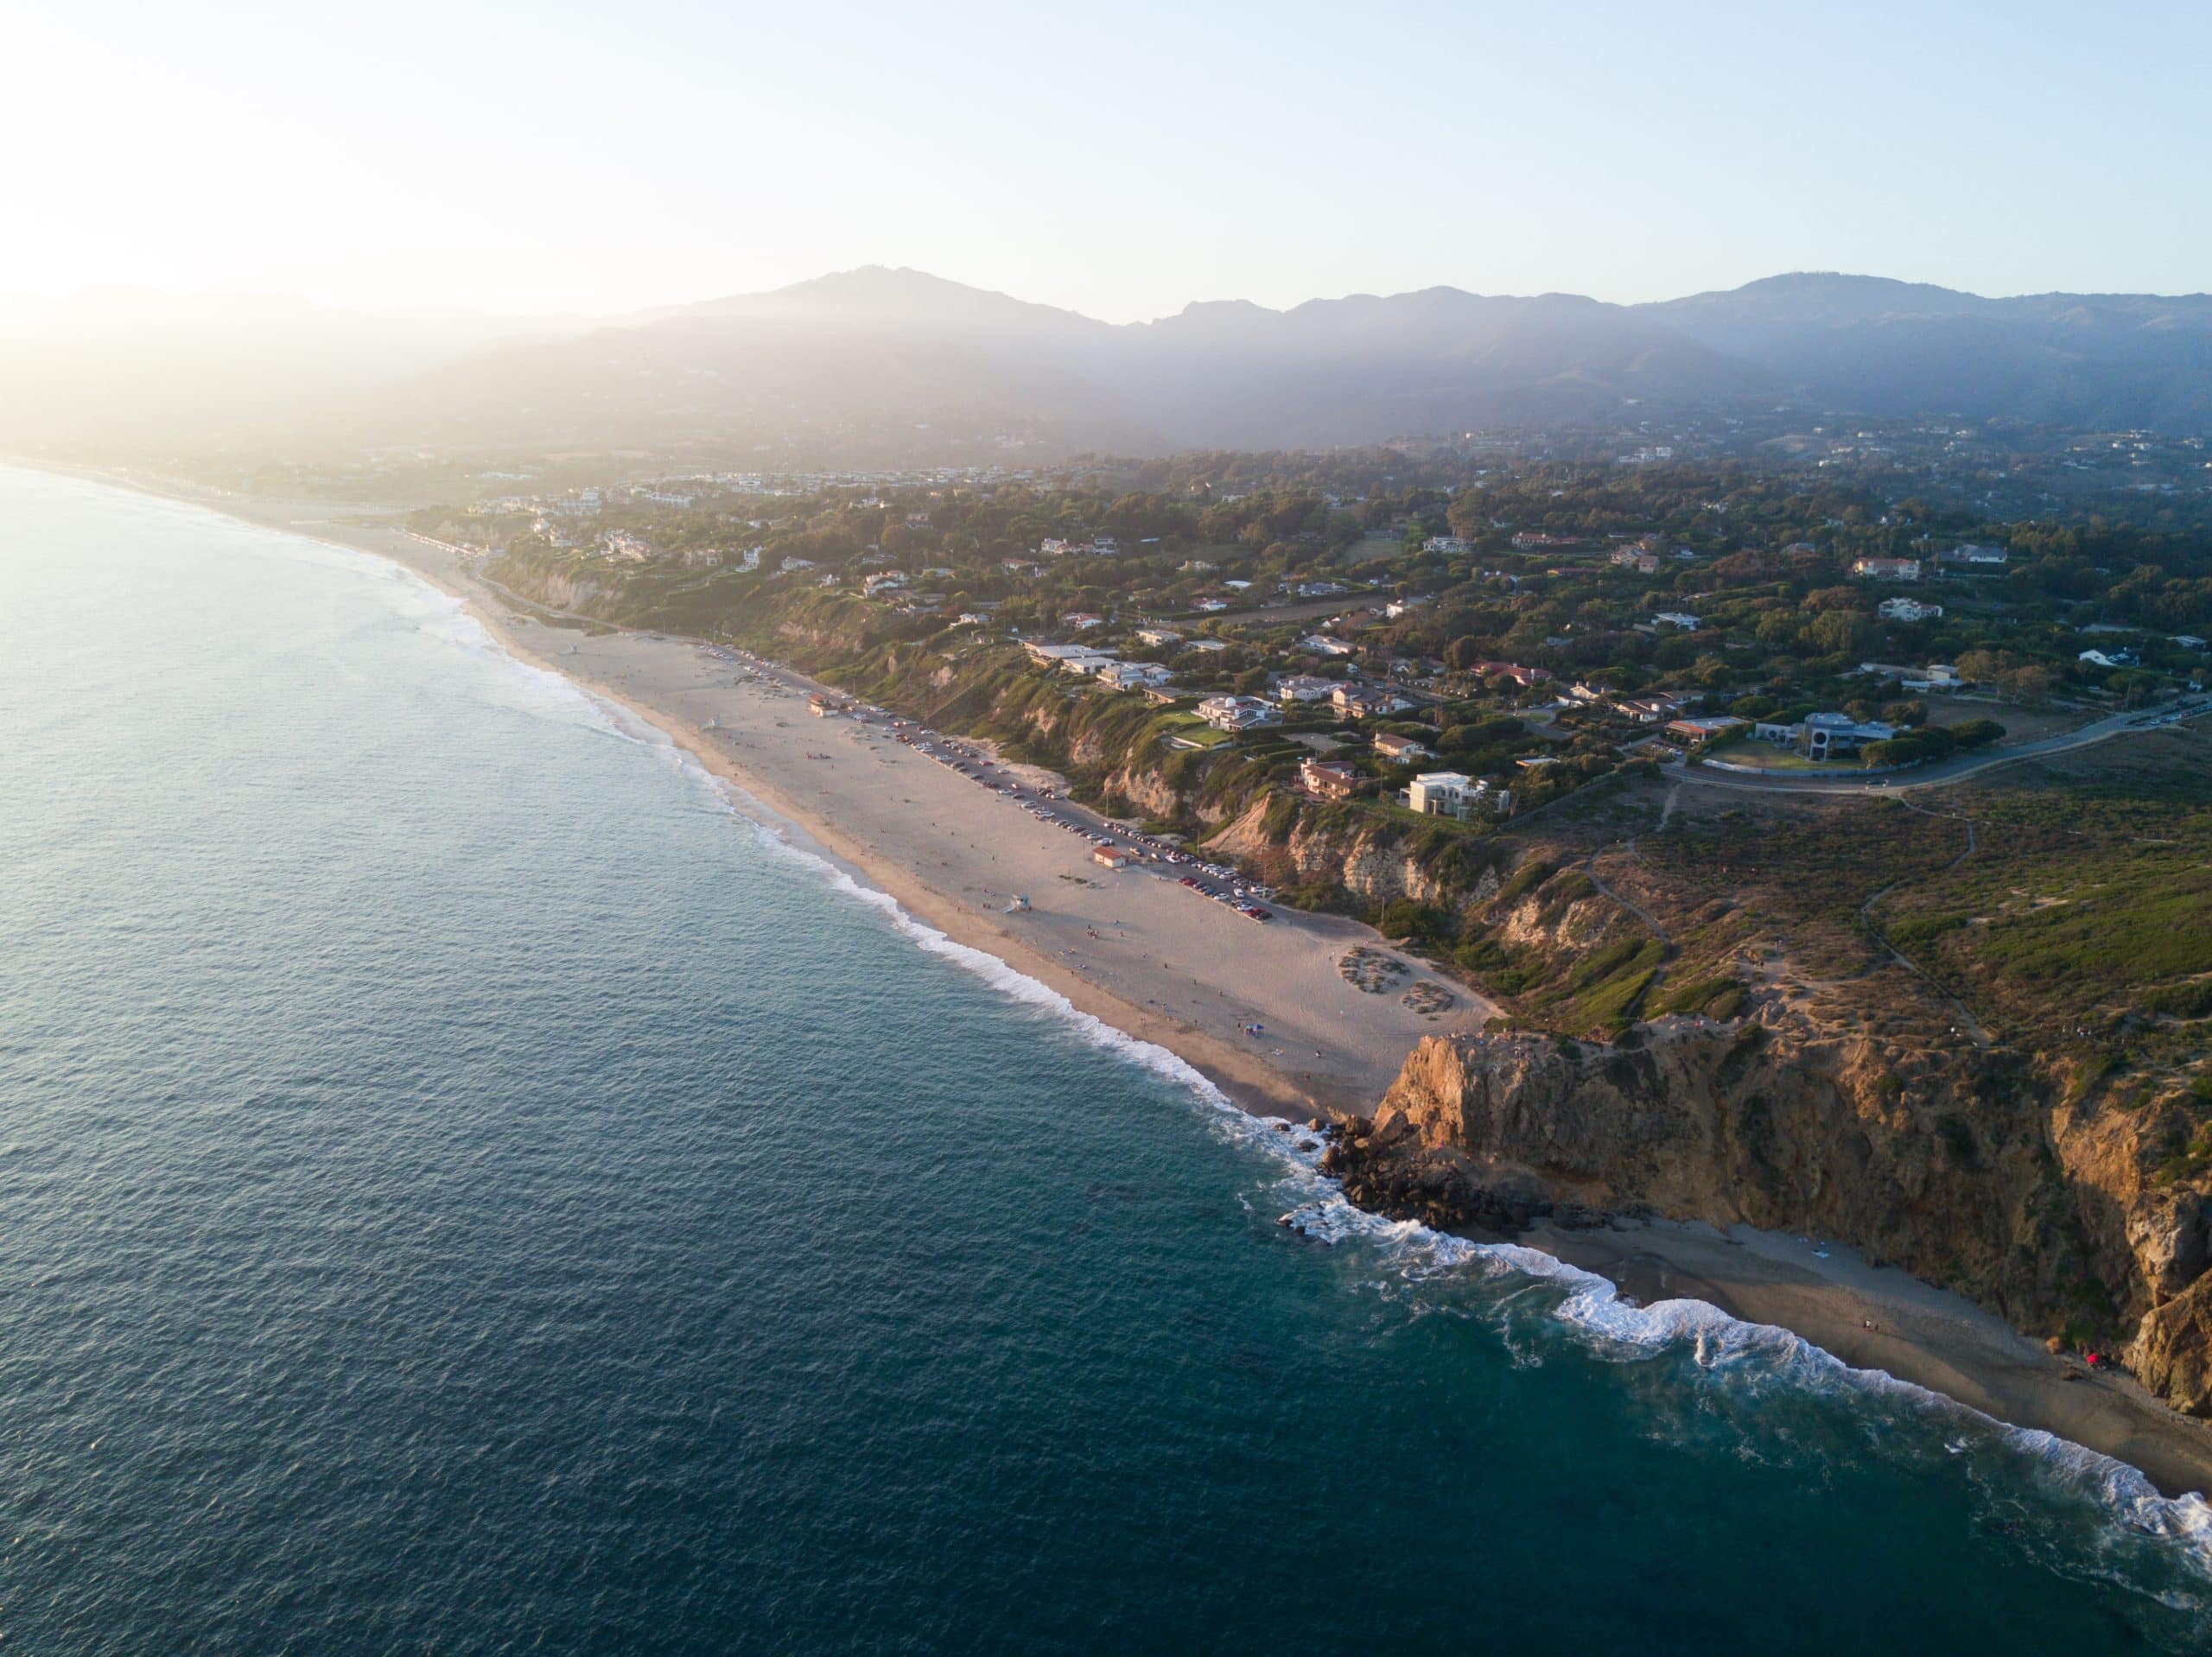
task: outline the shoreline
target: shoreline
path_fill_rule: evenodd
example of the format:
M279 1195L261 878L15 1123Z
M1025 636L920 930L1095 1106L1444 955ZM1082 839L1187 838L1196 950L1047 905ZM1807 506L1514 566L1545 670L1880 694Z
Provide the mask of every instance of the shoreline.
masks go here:
M212 511L255 527L313 538L395 562L456 600L502 651L626 711L760 809L770 831L896 902L915 922L1040 984L1101 1024L1176 1056L1252 1116L1339 1117L1370 1113L1417 1038L1482 1025L1489 1008L1455 982L1459 1017L1387 1032L1336 1031L1325 1013L1382 1014L1389 998L1365 995L1299 1025L1320 1064L1302 1071L1229 1038L1256 1006L1219 989L1215 1030L1134 993L1185 970L1166 960L1103 967L1055 940L1124 927L1114 942L1166 938L1205 969L1252 969L1250 931L1221 941L1191 936L1192 927L1227 917L1148 874L1149 893L1117 873L1109 897L1148 906L1134 932L1096 900L1105 883L1073 875L1080 892L1051 893L1070 923L1041 937L1027 916L1009 925L948 876L937 879L837 816L856 791L817 787L814 801L761 752L792 749L772 707L748 710L766 716L734 727L702 724L688 706L727 689L699 682L699 642L593 623L603 639L517 615L526 605L486 585L449 551L394 525L359 522L369 508L246 498L113 471L18 465ZM1670 1297L1703 1301L1742 1321L1779 1326L1853 1368L1876 1370L1957 1402L2016 1431L2044 1432L2139 1470L2165 1495L2212 1491L2212 1425L2180 1416L2120 1376L2090 1374L2055 1357L1993 1315L1891 1267L1876 1271L1840 1243L1820 1256L1777 1235L1663 1221L1584 1232L1536 1226L1515 1241L1605 1278L1643 1306ZM1261 975L1286 974L1292 999L1333 986L1316 977L1313 961L1359 943L1386 949L1371 930L1332 917L1297 916L1291 925L1259 929L1281 962L1262 963ZM895 767L899 787L934 789L924 800L953 822L922 849L944 852L993 797L916 756L863 752L878 769L861 781L860 796L878 796ZM1319 949L1281 951L1278 943L1304 927ZM1268 1008L1269 1022L1315 1011ZM1039 830L1047 852L1072 850ZM806 751L804 761L848 759ZM995 843L982 867L998 867Z

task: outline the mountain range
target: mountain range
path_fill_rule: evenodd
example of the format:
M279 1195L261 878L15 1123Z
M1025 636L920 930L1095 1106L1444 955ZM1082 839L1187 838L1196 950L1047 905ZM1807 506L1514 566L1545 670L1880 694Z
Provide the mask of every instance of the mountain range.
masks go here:
M488 445L711 443L879 460L975 458L976 453L1339 446L1504 424L1564 426L1683 410L1800 405L1812 412L2017 418L2079 428L2212 429L2212 296L2051 295L1998 299L1870 276L1801 273L1666 302L1622 307L1570 295L1497 298L1442 286L1395 295L1315 300L1281 312L1243 302L1203 302L1158 321L1119 326L910 270L868 266L784 288L591 323L566 321L519 333L487 318L282 309L270 332L230 307L213 349L182 349L143 313L123 333L93 333L99 372L72 378L68 329L0 337L0 372L98 395L0 398L9 435L193 418L242 432L274 424L334 440Z

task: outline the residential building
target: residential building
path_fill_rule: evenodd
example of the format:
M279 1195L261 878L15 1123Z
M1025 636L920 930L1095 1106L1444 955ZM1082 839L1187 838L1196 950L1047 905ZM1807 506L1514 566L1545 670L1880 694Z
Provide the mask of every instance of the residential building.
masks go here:
M1075 630L1081 631L1103 625L1106 619L1102 615L1091 613L1068 613L1062 617L1063 625Z
M1201 638L1189 640L1181 646L1185 651L1207 654L1217 654L1224 652L1230 648L1226 641Z
M1510 809L1511 790L1493 788L1486 779L1475 779L1459 772L1439 771L1418 774L1405 792L1405 804L1423 815L1442 816L1465 820L1478 809L1502 815Z
M1448 556L1466 554L1473 551L1473 543L1462 537L1446 535L1428 537L1424 540L1422 549L1425 552Z
M1492 661L1478 663L1475 670L1478 676L1484 678L1507 677L1525 689L1550 682L1554 676L1549 670L1538 667L1528 667L1510 663Z
M1908 622L1912 622L1941 618L1944 613L1943 606L1900 596L1884 600L1878 606L1878 614L1884 619Z
M1967 543L1954 548L1938 554L1938 562L1978 568L2002 567L2009 562L2009 554L2005 549L1993 546Z
M1387 689L1338 684L1332 689L1331 699L1333 705L1349 719L1382 716L1410 708L1413 704Z
M1350 797L1357 790L1363 778L1357 767L1349 762L1309 756L1301 760L1299 773L1301 785L1308 794L1325 800L1339 800Z
M1694 614L1679 612L1662 612L1656 613L1652 619L1655 624L1662 624L1674 626L1685 631L1694 632L1700 626L1700 619Z
M1337 688L1335 682L1306 675L1292 675L1281 679L1275 686L1276 695L1281 702L1313 702L1329 699Z
M1918 559L1881 557L1863 557L1854 561L1850 571L1855 578L1916 583L1921 579L1922 565Z
M1166 683L1172 676L1167 669L1156 663L1116 661L1101 666L1096 676L1101 682L1118 689L1137 689Z
M1647 697L1623 700L1618 704L1621 712L1637 723L1656 724L1673 717L1681 706L1681 699L1670 695L1660 694Z
M1372 739L1372 746L1380 756L1392 763L1405 763L1428 757L1433 751L1414 737L1391 733L1380 733Z
M1045 666L1063 666L1070 661L1110 659L1106 653L1091 646L1072 644L1051 644L1033 640L1024 642L1025 651L1033 661Z
M1315 634L1299 640L1300 647L1336 657L1348 657L1353 654L1356 647L1349 642L1324 634Z
M2101 650L2094 649L2080 652L2077 659L2083 663L2106 669L2128 668L2138 665L2139 658L2136 651L2126 649L2117 649L2108 652Z
M1750 721L1732 715L1702 715L1672 720L1662 727L1661 734L1669 741L1686 747L1700 747L1749 726Z
M1202 721L1217 729L1234 732L1275 721L1280 717L1274 706L1255 697L1237 695L1222 695L1207 698L1198 702L1196 711Z
M906 585L906 578L903 573L894 570L888 570L869 575L863 579L864 592L868 595L873 596L883 591L901 587Z
M1842 712L1818 712L1796 722L1759 721L1752 728L1756 739L1793 748L1808 759L1821 759L1853 753L1867 744L1890 740L1897 734L1897 727L1878 721L1862 722Z
M1400 619L1414 610L1431 602L1430 598L1425 595L1413 595L1391 600L1384 607L1385 619Z
M1225 600L1214 598L1196 600L1192 606L1197 611L1207 613L1216 613L1227 610L1230 606Z
M1135 637L1145 645L1159 648L1179 643L1184 636L1171 629L1155 626L1140 629Z

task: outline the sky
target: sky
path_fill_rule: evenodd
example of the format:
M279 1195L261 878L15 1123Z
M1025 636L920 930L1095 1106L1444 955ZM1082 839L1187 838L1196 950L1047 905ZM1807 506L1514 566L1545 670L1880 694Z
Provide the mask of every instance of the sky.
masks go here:
M289 293L329 303L601 314L770 288L864 263L903 265L1118 321L1166 314L1197 299L1246 298L1267 304L1447 284L1488 294L1569 290L1624 302L1672 296L1795 270L1849 270L2002 294L2059 289L2185 291L2212 288L2212 127L2202 102L2212 7L2198 3L1635 4L1154 4L1088 5L827 3L340 3L75 0L16 10L0 29L0 292L20 300L111 283L181 293Z

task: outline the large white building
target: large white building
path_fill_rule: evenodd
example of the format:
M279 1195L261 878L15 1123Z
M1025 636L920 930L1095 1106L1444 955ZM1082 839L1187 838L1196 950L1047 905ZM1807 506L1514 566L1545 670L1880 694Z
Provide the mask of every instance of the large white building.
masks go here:
M1435 771L1418 774L1407 790L1406 803L1409 808L1424 815L1442 816L1464 820L1478 808L1502 814L1510 807L1510 790L1493 789L1486 779L1476 779L1455 771Z
M1236 695L1224 695L1207 698L1198 702L1196 711L1202 721L1217 729L1234 732L1275 721L1280 717L1274 706L1256 697Z

